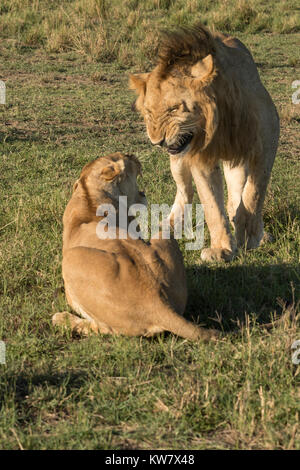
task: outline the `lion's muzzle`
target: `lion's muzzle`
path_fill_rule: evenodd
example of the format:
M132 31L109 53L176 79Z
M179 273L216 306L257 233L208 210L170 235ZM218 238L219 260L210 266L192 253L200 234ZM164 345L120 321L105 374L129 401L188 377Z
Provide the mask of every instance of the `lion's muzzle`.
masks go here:
M180 153L184 151L189 144L193 138L193 133L186 133L188 134L181 135L178 139L173 145L169 146L167 146L167 149L170 154L175 155Z

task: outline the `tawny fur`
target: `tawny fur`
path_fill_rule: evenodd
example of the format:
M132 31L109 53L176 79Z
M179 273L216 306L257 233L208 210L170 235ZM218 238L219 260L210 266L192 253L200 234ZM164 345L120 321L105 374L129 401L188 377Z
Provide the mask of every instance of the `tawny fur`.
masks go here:
M205 213L211 237L211 248L202 251L202 258L207 261L220 260L231 260L237 247L255 248L267 238L263 230L262 211L265 194L277 148L279 133L279 121L276 109L268 93L262 84L251 53L239 40L220 33L212 33L201 25L164 34L159 50L157 66L149 73L130 75L130 85L137 93L136 107L144 117L149 137L152 143L166 146L170 153L184 141L184 135L193 135L191 142L180 153L171 155L171 170L177 185L177 193L174 206L174 218L177 208L191 202L193 192L191 183L194 179ZM229 218L235 230L236 239L231 235L224 206L221 174L218 167L220 161L225 162L226 168L225 176L229 195L227 206Z
M146 203L145 196L138 188L136 178L142 167L136 157L116 153L98 159L85 166L80 177L74 185L74 192L66 208L63 219L64 228L63 237L63 275L67 300L70 306L81 318L67 312L58 312L53 317L53 323L57 325L70 326L73 331L86 335L91 331L109 334L117 334L150 336L167 330L190 340L208 340L218 337L218 331L204 329L186 320L182 315L186 306L187 294L185 271L182 256L176 240L151 239L149 243L141 239L132 239L118 224L118 216L116 220L116 230L118 237L114 239L100 239L96 233L97 225L104 218L96 215L97 209L103 203L114 205L118 214L119 204L119 196L127 196L128 208L134 203Z

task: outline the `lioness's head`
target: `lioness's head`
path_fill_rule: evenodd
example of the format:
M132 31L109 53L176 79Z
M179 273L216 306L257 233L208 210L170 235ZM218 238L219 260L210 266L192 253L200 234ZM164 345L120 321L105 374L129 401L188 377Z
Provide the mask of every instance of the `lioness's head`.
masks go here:
M86 165L83 169L79 178L75 183L73 187L74 192L78 191L81 194L88 200L90 206L94 209L101 202L101 198L106 197L111 197L117 200L119 196L127 196L128 207L133 204L142 204L146 205L146 198L144 193L138 189L137 177L141 172L141 165L138 159L132 155L125 155L118 152L110 155L100 157Z
M218 122L218 116L213 93L210 85L216 75L216 68L214 56L214 39L203 26L188 30L184 30L166 35L160 47L158 64L152 72L132 75L130 77L130 87L135 90L138 96L135 106L142 114L146 124L147 132L152 144L164 146L170 154L181 156L196 147L200 149L205 149L215 133Z

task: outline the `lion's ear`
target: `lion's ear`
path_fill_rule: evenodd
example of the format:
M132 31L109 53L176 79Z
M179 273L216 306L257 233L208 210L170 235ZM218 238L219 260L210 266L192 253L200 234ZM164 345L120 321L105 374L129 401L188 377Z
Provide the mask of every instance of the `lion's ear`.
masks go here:
M213 58L211 54L209 54L203 59L197 62L191 69L191 74L193 78L194 78L196 82L206 82L214 72L214 62Z
M112 181L118 176L123 173L125 169L125 165L123 160L119 161L121 162L113 163L101 169L100 175L104 180L108 181Z
M129 85L131 89L135 90L138 95L139 95L146 92L146 85L149 74L150 73L142 73L138 74L131 74L129 77Z

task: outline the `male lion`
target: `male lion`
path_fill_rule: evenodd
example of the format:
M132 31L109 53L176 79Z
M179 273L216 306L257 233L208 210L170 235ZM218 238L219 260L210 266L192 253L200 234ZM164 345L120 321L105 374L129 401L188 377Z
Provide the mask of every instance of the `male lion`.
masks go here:
M119 212L119 196L128 196L128 207L135 203L146 203L145 195L138 189L136 178L141 169L139 161L133 156L116 153L97 159L84 167L78 180L74 185L74 192L66 208L63 219L64 226L63 239L63 275L67 300L69 304L83 319L66 312L55 313L52 320L54 324L70 325L72 329L80 333L87 333L91 330L103 333L150 336L158 332L169 331L185 338L209 340L218 336L218 331L204 329L181 317L186 305L187 293L185 271L181 253L175 240L152 239L148 242L131 238L118 222L119 217L116 217L116 231L119 236L115 239L99 238L96 233L97 225L104 218L96 215L98 206L109 203Z
M193 194L192 179L194 179L200 199L203 205L211 239L211 247L202 250L201 257L205 261L222 260L231 260L236 251L236 244L251 249L257 247L267 238L263 228L262 211L266 190L277 149L279 134L279 121L276 109L268 93L262 84L255 64L250 52L238 39L219 33L211 33L204 26L199 26L165 34L159 49L158 63L152 72L130 75L130 85L138 95L136 107L144 117L148 135L153 145L159 145L166 148L170 155L171 171L177 186L177 192L170 219L182 216L184 204L192 202ZM222 179L219 163L222 159L228 191L227 207L230 220L235 230L236 241L231 233L225 212Z

